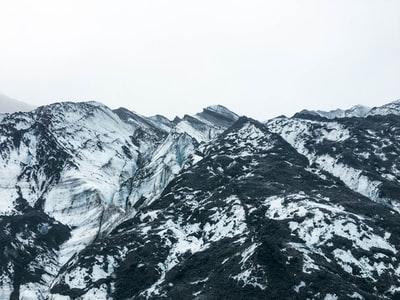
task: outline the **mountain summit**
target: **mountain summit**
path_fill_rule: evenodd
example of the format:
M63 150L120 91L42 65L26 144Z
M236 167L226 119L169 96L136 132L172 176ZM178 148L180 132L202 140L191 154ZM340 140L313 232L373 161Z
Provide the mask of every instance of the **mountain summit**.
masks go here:
M201 112L171 121L162 116L146 117L123 108L112 110L98 102L63 102L40 107L32 111L4 115L0 123L0 299L397 299L400 295L400 117L397 102L369 110L359 106L347 113L317 114L303 111L291 118L281 117L263 123L234 113L220 105L207 107Z

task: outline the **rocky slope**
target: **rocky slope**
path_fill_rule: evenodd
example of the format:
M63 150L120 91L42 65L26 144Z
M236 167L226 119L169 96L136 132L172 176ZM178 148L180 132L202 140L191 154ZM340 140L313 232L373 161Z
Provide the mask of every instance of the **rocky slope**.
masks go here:
M171 121L161 116L145 117L125 109L111 110L99 103L60 103L39 108L33 112L8 115L0 122L0 222L3 229L0 233L0 298L9 299L359 299L394 299L400 296L400 159L400 102L394 102L354 117L336 114L335 119L304 111L291 118L281 117L264 123L234 114L222 106L211 106L198 114Z

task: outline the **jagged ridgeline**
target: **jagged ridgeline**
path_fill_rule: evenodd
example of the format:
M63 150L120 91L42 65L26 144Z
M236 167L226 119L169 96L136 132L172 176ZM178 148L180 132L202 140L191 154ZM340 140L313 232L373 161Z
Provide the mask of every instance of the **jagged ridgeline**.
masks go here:
M97 102L58 103L38 108L30 112L0 115L0 299L328 299L400 299L400 100L378 108L356 107L328 112L303 110L291 118L281 117L262 123L246 117L240 117L223 106L209 106L196 115L170 120L162 116L145 117L123 108L112 110Z

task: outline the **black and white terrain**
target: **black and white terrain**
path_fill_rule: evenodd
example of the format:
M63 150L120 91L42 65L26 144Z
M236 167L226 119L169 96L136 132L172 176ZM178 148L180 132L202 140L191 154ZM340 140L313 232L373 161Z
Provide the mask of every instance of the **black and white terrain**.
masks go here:
M400 100L381 107L367 108L362 106L328 112L304 110L290 118L282 116L263 123L234 113L222 106L212 106L195 115L169 120L163 116L145 117L123 108L112 110L97 102L59 103L40 107L32 111L2 114L0 118L0 299L327 299L400 299Z

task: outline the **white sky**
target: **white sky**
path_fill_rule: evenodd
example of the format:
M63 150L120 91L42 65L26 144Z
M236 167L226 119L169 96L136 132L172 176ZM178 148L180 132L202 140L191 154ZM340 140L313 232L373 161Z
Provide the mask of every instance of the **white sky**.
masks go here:
M211 104L221 104L240 114L263 120L283 114L290 115L302 109L324 109L347 108L357 104L377 106L400 98L400 0L309 0L243 1L137 0L0 0L0 93L36 105L60 101L97 100L114 108L123 106L145 115L163 114L171 118L185 113L192 114Z

